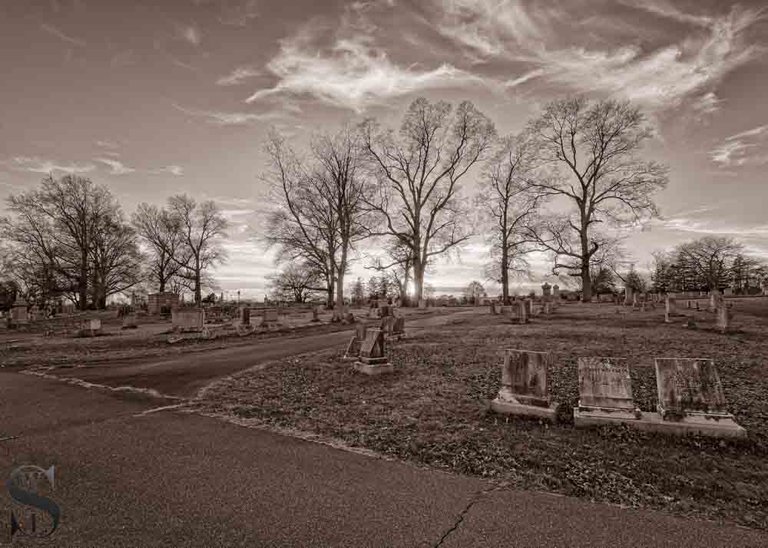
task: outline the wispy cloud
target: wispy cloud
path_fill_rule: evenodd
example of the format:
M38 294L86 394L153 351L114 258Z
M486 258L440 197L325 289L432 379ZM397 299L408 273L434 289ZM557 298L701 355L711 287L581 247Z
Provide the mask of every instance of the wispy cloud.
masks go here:
M178 165L168 165L154 170L150 170L150 173L157 174L170 174L176 176L181 176L185 173L182 167Z
M246 125L261 121L280 118L285 114L284 112L274 111L263 113L226 112L218 111L212 111L189 109L173 103L174 108L186 114L197 117L204 118L210 123L217 125L228 126Z
M50 34L70 44L79 46L83 47L87 45L85 41L75 37L70 36L66 34L55 26L48 24L41 24L41 29Z
M16 170L45 174L54 172L83 173L93 171L96 167L93 163L84 164L74 163L62 163L37 157L32 157L18 156L11 159Z
M113 141L107 140L98 140L94 143L100 148L101 148L109 150L116 150L119 148L119 144Z
M260 90L252 94L246 101L250 103L278 94L310 95L326 103L360 112L368 106L395 97L428 89L443 88L482 82L480 78L446 63L431 69L420 69L414 66L402 67L393 62L384 51L373 47L360 37L342 38L336 39L331 48L319 52L313 43L314 35L311 30L306 29L296 36L282 41L280 53L267 64L267 69L279 80L273 87Z
M261 75L263 72L252 67L239 67L234 69L231 73L218 79L216 84L222 86L232 86L242 84L246 80Z
M259 7L260 0L224 0L221 9L221 13L219 17L219 22L226 25L245 26L252 19L260 16Z
M661 109L678 106L692 96L707 96L726 74L758 56L764 50L744 40L744 31L764 16L763 11L734 6L728 14L717 16L689 15L661 0L645 2L637 7L661 16L692 24L694 28L689 32L682 32L674 41L652 46L631 44L618 48L557 47L557 36L551 20L556 20L551 10L538 9L513 0L438 0L443 16L435 26L443 35L481 55L528 64L531 71L540 70L545 81L581 92L594 92L622 96L652 109Z
M722 100L718 98L716 94L710 91L698 97L691 103L691 107L693 110L701 115L712 114L720 110L722 104Z
M194 46L199 46L202 41L202 34L199 28L193 24L177 24L176 29L177 36L183 40Z
M136 171L134 168L129 167L125 165L121 162L115 159L111 158L95 158L94 160L98 162L102 163L106 165L110 168L110 175L122 175L132 173Z
M759 165L768 163L768 123L727 137L719 144L711 150L709 154L712 161L720 167L725 168L749 165Z

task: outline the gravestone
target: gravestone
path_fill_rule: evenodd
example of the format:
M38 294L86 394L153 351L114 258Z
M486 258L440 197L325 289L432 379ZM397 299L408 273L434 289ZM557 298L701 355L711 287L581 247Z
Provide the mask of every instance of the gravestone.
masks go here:
M27 307L28 305L26 301L17 299L12 306L10 315L12 323L24 324L28 322L28 312Z
M491 403L491 409L497 413L524 416L531 416L555 421L556 407L551 403L548 390L548 368L552 363L552 353L507 349L501 371L502 375L501 388L496 398Z
M550 315L552 312L552 303L549 301L545 301L543 304L543 311L544 315Z
M392 335L395 321L394 317L389 315L382 318L380 322L379 328L383 331L386 336Z
M426 300L422 298L423 299L419 299L418 304L418 308L423 309L427 308L427 304Z
M124 316L122 322L122 329L134 329L138 328L137 317L136 313L129 313Z
M720 299L717 311L716 326L718 330L722 333L726 333L730 330L731 313L729 308L726 304L724 300Z
M523 324L528 323L527 307L524 301L514 301L511 305L502 307L502 313L508 316L513 323Z
M245 326L250 325L250 308L246 307L239 307L239 324Z
M533 314L533 303L531 299L524 299L523 301L523 305L525 309L526 318L527 317L531 317Z
M362 342L366 337L367 329L367 325L361 322L356 325L355 329L355 333L348 344L344 355L342 359L345 360L356 360L359 358Z
M625 359L621 359L601 357L584 357L578 359L579 400L578 407L574 409L574 421L576 426L586 426L617 423L636 420L638 417L632 395L631 382L628 366Z
M658 398L658 409L660 417L667 430L673 433L682 434L694 432L717 437L746 437L746 430L735 422L733 415L727 411L727 406L719 376L713 360L696 358L656 358L655 364Z
M709 309L712 313L717 311L719 302L722 298L722 297L718 289L713 289L710 293Z
M202 332L205 322L205 310L201 308L179 308L171 310L172 324L174 331L187 332Z
M498 313L496 307L496 303L493 301L491 301L490 306L490 313L493 315L497 315Z
M405 336L405 318L402 316L397 316L394 323L393 327L392 334L396 336Z
M672 316L677 315L676 300L674 296L666 295L666 305L665 310L667 315Z
M80 329L77 331L77 335L83 337L92 337L98 335L102 333L102 326L101 319L86 319L82 320Z
M268 326L273 325L278 323L279 319L278 314L278 310L275 308L270 308L268 309L264 309L262 315L262 325Z
M393 372L394 368L385 355L385 340L384 333L379 329L368 329L361 344L358 361L354 364L354 368L360 372L369 375L376 375Z
M632 303L633 295L633 291L632 287L628 286L626 287L625 288L625 292L624 305L627 306L631 304Z
M320 320L319 318L320 308L319 306L315 306L313 307L312 308L312 317L311 322L319 322Z
M554 302L558 303L560 299L560 289L559 287L556 283L552 288L552 294Z
M727 297L728 296L733 296L733 289L729 287L727 288L725 288L723 292L723 295Z
M549 284L545 282L541 287L542 287L542 296L544 300L549 300L551 296L551 292L552 286Z

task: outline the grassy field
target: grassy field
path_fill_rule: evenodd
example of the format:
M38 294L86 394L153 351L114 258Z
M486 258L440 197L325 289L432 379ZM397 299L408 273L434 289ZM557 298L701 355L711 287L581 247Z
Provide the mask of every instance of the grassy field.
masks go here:
M677 317L672 324L663 324L663 309L637 313L610 305L567 304L550 317L537 317L529 325L515 326L481 308L475 314L458 316L451 325L435 330L418 332L387 349L397 371L389 376L374 378L355 373L350 363L339 360L343 350L290 359L239 374L208 389L198 407L204 412L234 416L258 424L296 430L414 462L461 473L504 481L515 487L537 489L630 506L644 507L768 529L768 299L735 300L734 334L721 335L714 330L714 315L684 310L698 322L695 331L682 326L687 318ZM698 437L679 438L638 432L623 426L579 430L572 426L572 409L578 401L576 359L581 356L608 356L629 358L635 400L643 410L656 410L656 390L653 369L654 357L710 357L716 360L727 400L739 423L749 431L748 440L723 441ZM488 411L488 401L496 396L500 382L500 366L505 348L551 351L557 357L550 375L552 396L560 405L557 424L550 425L533 420L508 419Z

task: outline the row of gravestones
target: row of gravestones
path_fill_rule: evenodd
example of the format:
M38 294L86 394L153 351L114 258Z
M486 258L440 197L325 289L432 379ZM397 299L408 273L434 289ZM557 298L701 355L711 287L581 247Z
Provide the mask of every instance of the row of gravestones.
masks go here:
M728 304L719 292L711 295L709 311L716 313L716 328L723 333L729 332L731 325L732 313ZM668 295L666 298L665 319L665 323L671 323L671 316L679 316L677 309L676 299ZM695 306L695 310L700 310L698 301L687 300L686 304L686 308L691 309Z
M590 357L578 359L579 401L574 411L574 422L577 427L612 424L624 424L641 430L677 434L695 433L718 437L746 437L746 432L728 411L720 380L713 359L658 358L654 361L658 396L658 412L645 412L637 408L633 399L629 367L625 359ZM509 415L537 417L554 421L556 417L556 406L550 399L548 385L548 370L554 366L552 353L508 349L502 367L502 384L497 398L491 402L491 408L496 412Z
M524 324L528 322L530 317L542 314L549 316L556 307L556 301L545 299L541 304L536 304L529 299L519 301L515 301L508 305L504 305L494 302L490 302L490 312L494 315L502 314L510 318L512 322Z

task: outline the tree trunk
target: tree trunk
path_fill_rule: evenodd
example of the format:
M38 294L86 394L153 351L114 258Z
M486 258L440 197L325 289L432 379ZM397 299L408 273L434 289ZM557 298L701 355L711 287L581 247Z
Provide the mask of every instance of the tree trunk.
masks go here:
M413 270L414 294L414 306L418 306L423 297L423 291L424 269L420 259L418 257L414 259Z
M582 291L582 302L591 302L592 298L591 276L589 268L588 263L586 268L582 265L581 273Z
M200 272L198 267L195 273L194 285L195 303L199 307L201 304L202 299L201 288L201 277Z
M508 250L505 241L502 248L501 267L502 303L508 306L509 302L509 271L508 264L509 260L508 255Z

